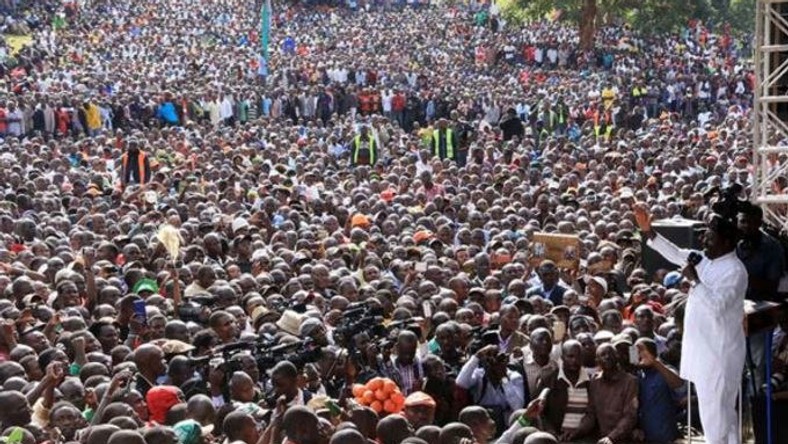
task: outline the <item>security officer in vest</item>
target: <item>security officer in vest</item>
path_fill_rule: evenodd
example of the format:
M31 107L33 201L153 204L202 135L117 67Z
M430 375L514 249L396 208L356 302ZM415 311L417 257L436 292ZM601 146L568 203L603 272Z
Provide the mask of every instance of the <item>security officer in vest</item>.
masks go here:
M451 160L457 160L457 154L456 149L458 146L457 137L453 130L448 126L448 122L445 118L441 118L438 122L437 127L433 132L432 141L432 149L433 155L438 157L442 160L448 159Z
M121 157L121 165L122 169L121 180L124 188L131 183L141 185L148 183L151 177L151 168L147 154L142 151L139 146L139 142L135 139L129 139L127 150Z
M351 164L354 166L363 165L374 166L378 158L378 145L376 139L370 134L368 126L364 125L360 129L360 133L356 135L351 144Z
M648 94L648 88L644 84L643 80L638 80L635 84L631 91L630 102L630 106L641 105L646 98Z

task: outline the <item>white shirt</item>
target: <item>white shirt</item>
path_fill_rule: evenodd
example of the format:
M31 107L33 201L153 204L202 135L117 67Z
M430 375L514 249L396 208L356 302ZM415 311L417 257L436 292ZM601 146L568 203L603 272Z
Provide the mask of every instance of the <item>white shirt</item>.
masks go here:
M392 110L392 100L393 96L394 95L389 92L387 93L383 93L382 96L382 107L384 112L391 112Z
M221 119L227 119L233 117L233 102L228 98L226 98L221 102L219 112Z
M749 283L746 268L733 251L721 257L712 260L704 257L696 267L699 281L690 291L686 309L681 355L682 356L680 376L697 384L710 383L739 385L745 358L745 337L742 323L744 315L744 298ZM679 248L660 235L648 241L648 245L669 261L679 266L684 266L691 251Z
M485 370L479 367L480 361L474 354L466 363L460 371L456 380L456 384L461 388L472 391L477 404L484 406L502 406L504 400L511 411L523 408L525 404L522 376L516 372L509 371L507 377L503 380L500 388L495 389L489 381L482 397L482 389L485 376Z

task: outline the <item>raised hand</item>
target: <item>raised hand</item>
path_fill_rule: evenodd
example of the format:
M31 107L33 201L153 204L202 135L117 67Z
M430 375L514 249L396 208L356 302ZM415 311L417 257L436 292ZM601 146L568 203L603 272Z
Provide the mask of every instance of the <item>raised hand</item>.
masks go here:
M636 221L641 231L645 233L651 232L651 225L652 217L650 212L646 204L641 202L635 205L634 210Z

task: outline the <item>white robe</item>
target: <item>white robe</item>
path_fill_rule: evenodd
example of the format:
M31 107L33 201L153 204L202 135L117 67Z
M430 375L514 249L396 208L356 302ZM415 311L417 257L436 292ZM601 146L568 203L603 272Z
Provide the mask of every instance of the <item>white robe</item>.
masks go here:
M721 257L711 260L705 257L696 267L699 281L690 291L685 313L680 376L695 384L698 396L700 415L704 428L706 442L710 444L738 444L740 435L735 408L737 394L740 386L745 359L745 337L742 324L744 313L744 297L749 283L746 268L733 251ZM649 240L648 245L674 264L684 266L691 250L680 249L658 234L655 239Z

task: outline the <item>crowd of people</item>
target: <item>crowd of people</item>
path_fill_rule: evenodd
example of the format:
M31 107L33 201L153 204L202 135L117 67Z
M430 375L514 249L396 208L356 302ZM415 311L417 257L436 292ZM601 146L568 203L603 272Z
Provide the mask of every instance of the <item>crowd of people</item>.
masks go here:
M754 85L748 37L693 21L674 34L649 37L621 25L599 28L593 51L580 50L576 28L562 22L506 23L495 6L377 2L340 6L274 3L268 59L261 58L260 3L237 0L47 1L2 3L2 31L32 37L24 48L0 47L0 317L0 432L7 443L227 444L412 444L671 443L679 438L693 394L679 375L682 356L685 305L694 278L670 269L647 269L635 207L646 208L652 218L707 220L719 190L740 188L738 197L747 196L753 173L750 115ZM764 232L758 207L739 205L736 252L749 273L748 299L775 300L786 261L780 242ZM788 330L785 316L774 334L774 377L767 382L760 371L764 355L754 348L753 397L771 383L777 400L787 392ZM565 258L552 259L534 239L547 234L577 243ZM402 404L383 402L394 390L380 378L390 378L404 397ZM788 179L778 175L771 186L782 191ZM774 153L767 168L783 159Z

